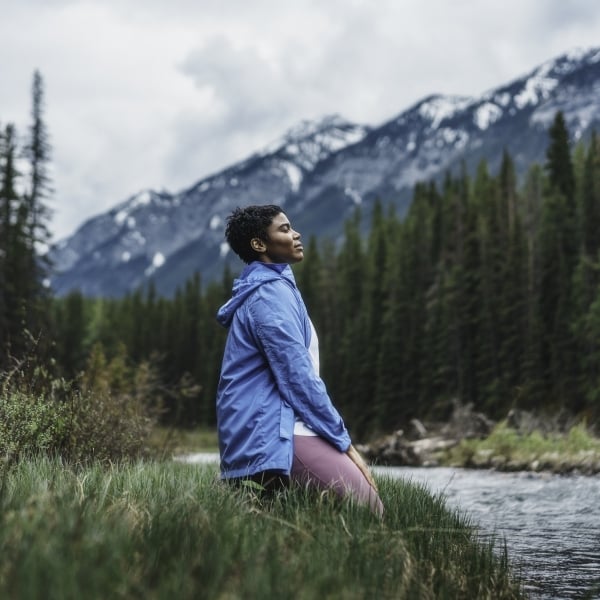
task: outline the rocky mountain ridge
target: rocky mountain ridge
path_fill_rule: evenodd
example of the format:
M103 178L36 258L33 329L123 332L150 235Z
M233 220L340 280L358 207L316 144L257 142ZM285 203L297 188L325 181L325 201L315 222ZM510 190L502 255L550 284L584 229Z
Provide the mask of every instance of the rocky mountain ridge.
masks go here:
M59 296L75 288L89 296L121 296L153 280L159 294L170 295L195 272L200 272L205 282L219 277L226 263L238 271L242 266L223 240L224 219L234 207L257 203L281 204L296 227L306 237L310 235L338 237L348 216L360 205L367 216L375 198L394 204L402 215L410 204L413 187L418 181L437 180L465 165L471 173L484 157L494 173L505 149L513 156L518 173L522 175L532 162L543 162L548 139L547 130L558 109L563 112L574 141L586 138L600 123L600 48L572 52L547 61L526 75L474 98L432 94L378 127L354 124L334 115L317 122L302 122L275 142L241 162L201 180L177 194L145 190L82 224L73 235L57 244L50 253L56 269L50 284Z

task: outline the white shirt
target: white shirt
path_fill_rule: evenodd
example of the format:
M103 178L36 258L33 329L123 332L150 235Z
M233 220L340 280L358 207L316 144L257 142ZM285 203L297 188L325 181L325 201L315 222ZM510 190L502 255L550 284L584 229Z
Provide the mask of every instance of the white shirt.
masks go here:
M311 330L311 336L309 348L309 353L314 370L317 375L319 375L319 367L320 369L319 356L318 339L316 331L313 324L309 319ZM307 436L316 436L318 435L301 420L297 416L294 427L294 435Z

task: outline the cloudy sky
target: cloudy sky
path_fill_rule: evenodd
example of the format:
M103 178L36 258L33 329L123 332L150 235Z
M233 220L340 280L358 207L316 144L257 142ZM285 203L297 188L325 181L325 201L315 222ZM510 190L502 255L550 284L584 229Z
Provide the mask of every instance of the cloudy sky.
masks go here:
M377 126L431 93L476 95L529 72L541 62L574 48L600 46L600 4L593 0L291 0L0 0L0 125L12 121L24 135L29 121L31 77L38 68L45 81L46 118L53 148L53 217L51 225L55 240L72 233L87 217L100 213L144 188L177 191L271 143L297 122L335 113L353 121Z

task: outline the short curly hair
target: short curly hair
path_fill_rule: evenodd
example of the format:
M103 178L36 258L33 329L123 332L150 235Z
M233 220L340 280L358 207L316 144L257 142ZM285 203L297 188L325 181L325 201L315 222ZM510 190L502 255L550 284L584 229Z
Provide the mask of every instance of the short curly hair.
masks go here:
M237 207L227 218L227 222L225 232L225 237L229 245L236 254L247 264L258 259L259 255L251 246L250 242L254 238L258 238L264 241L268 241L267 229L271 224L275 216L283 212L282 208L276 205L252 205L243 208Z

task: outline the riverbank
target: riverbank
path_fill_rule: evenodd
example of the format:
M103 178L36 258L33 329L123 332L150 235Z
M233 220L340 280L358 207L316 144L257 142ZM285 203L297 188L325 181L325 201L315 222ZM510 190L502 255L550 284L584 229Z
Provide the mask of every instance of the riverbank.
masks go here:
M513 577L504 550L480 539L468 520L446 506L444 499L415 484L380 476L379 484L386 511L383 521L375 518L366 509L348 504L339 505L327 497L311 497L296 489L267 505L258 501L252 492L234 492L217 480L215 466L152 461L109 467L68 468L59 461L40 459L21 462L5 473L0 488L0 596L15 598L105 598L109 597L244 598L476 598L524 598L519 584Z
M359 449L371 463L390 466L414 466L425 467L448 466L461 468L490 469L509 472L521 471L592 475L600 474L600 440L585 424L556 418L540 418L524 411L511 411L504 420L496 423L481 413L474 412L470 407L457 406L451 419L445 424L423 424L415 420L411 424L408 432L400 430L366 444L357 445Z

